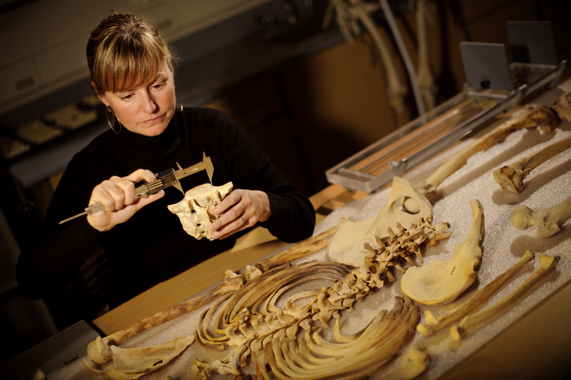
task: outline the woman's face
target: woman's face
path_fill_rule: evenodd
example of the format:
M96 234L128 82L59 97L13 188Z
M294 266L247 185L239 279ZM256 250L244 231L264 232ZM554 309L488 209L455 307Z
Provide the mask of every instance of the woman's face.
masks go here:
M141 87L123 92L112 92L106 91L103 95L98 95L100 99L106 106L110 106L122 125L130 131L136 133L147 136L156 136L161 134L167 127L174 114L176 106L176 101L174 80L173 73L167 64L164 61L159 67L158 71L153 80Z

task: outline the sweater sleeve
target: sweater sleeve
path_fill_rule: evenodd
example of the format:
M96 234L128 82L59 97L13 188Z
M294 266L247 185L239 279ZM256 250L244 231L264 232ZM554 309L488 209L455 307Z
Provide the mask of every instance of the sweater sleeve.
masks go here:
M258 224L267 229L277 238L286 242L294 242L302 240L311 236L315 225L315 211L309 199L298 191L271 163L269 157L259 149L246 133L227 116L215 110L215 122L218 140L225 160L224 164L229 172L235 188L264 191L268 195L272 216L266 221Z

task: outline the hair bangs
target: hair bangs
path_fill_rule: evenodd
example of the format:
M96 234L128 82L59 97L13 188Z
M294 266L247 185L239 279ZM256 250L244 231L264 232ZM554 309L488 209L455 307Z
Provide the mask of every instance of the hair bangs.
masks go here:
M92 77L100 79L99 83L95 83L100 92L110 91L111 92L125 92L145 85L155 79L159 68L162 62L168 58L163 46L160 46L154 38L146 33L139 33L126 36L117 37L100 45L100 51L95 62L94 67L96 74Z

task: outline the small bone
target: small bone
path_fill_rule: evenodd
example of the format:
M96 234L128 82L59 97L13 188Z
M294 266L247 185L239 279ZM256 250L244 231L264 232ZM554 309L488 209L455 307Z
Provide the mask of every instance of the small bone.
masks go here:
M427 369L430 362L430 356L425 352L421 350L416 346L412 345L402 359L398 367L391 373L381 378L381 380L410 380L417 377Z
M505 122L470 145L456 154L449 160L442 165L425 180L416 187L419 192L425 195L433 194L437 192L437 187L448 177L466 164L468 159L480 151L484 151L501 142L510 134L520 129L540 127L544 132L553 131L557 124L556 116L550 108L542 106L538 107L528 106L522 110L522 114Z
M554 268L559 260L559 256L550 256L542 255L540 258L540 265L530 276L530 277L515 290L506 297L493 306L486 310L466 316L457 326L452 326L450 329L450 333L453 339L460 340L465 331L479 324L489 318L499 314L508 308L514 305L518 299L536 283Z
M498 288L510 278L522 267L534 257L533 253L527 250L519 261L488 284L480 289L467 301L461 304L454 309L433 314L429 311L424 311L426 322L425 326L421 324L417 325L417 331L423 335L428 336L440 330L444 327L464 316L487 300Z
M515 207L510 215L510 219L513 225L520 230L524 230L532 226L536 226L537 228L536 236L538 237L545 238L551 236L560 231L561 227L571 216L571 196L561 203L549 208L541 210L533 210L523 204Z
M557 101L553 104L551 108L556 112L560 119L571 123L571 92L566 92L560 96Z
M520 193L523 189L523 181L531 171L546 161L571 147L571 136L552 144L547 147L517 161L509 165L496 170L493 173L494 178L501 187L513 193Z

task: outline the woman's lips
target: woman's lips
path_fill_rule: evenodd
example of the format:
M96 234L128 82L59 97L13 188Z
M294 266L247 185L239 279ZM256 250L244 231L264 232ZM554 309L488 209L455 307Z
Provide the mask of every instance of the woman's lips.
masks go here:
M144 121L145 124L154 124L160 122L164 116L165 115L162 115L155 118Z

